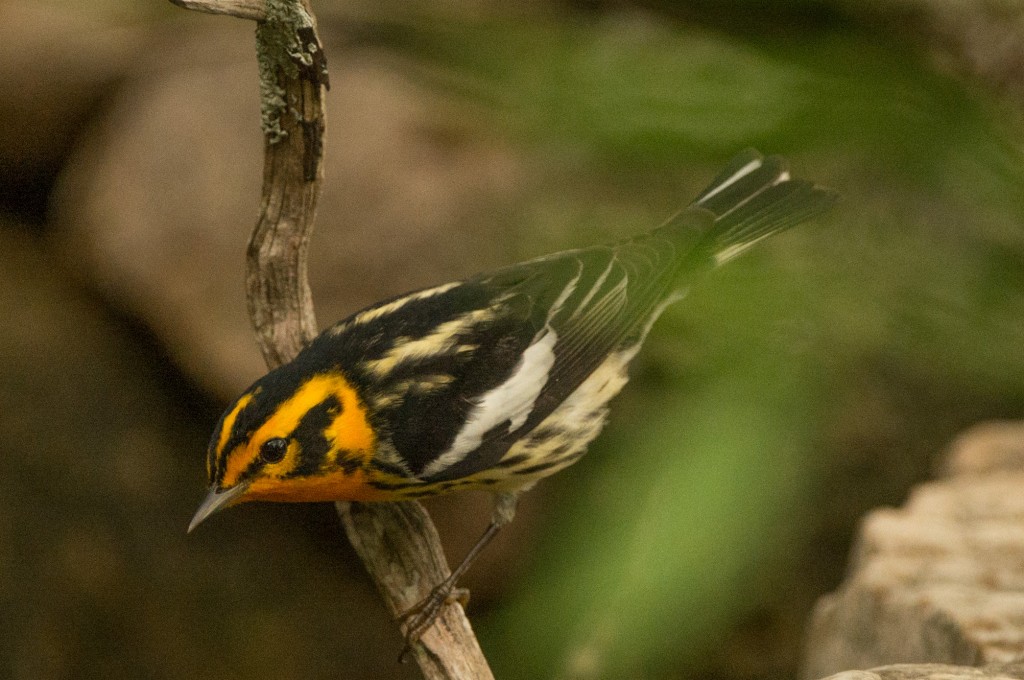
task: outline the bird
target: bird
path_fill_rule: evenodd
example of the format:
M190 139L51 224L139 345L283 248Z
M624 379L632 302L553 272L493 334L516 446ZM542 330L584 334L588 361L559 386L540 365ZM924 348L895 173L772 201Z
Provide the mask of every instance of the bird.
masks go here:
M216 511L247 501L307 502L324 501L386 502L416 499L478 488L494 493L493 513L488 528L460 564L403 618L408 646L418 640L456 591L457 582L499 530L513 520L519 496L544 478L578 461L609 418L609 403L628 382L628 369L658 316L704 275L769 237L823 212L837 200L834 191L791 176L785 159L748 149L736 155L696 199L657 229L611 243L564 251L383 300L345 318L316 336L293 360L268 372L228 406L216 425L207 452L208 493L190 522L189 533Z

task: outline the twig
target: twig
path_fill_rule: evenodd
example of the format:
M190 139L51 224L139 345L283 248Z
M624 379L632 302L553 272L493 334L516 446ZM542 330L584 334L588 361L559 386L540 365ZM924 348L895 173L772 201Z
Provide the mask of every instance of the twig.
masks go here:
M272 368L290 360L318 333L307 276L307 254L323 172L324 91L328 84L326 66L309 0L170 0L185 8L257 20L257 50L261 82L261 111L265 142L265 156L261 211L247 250L247 296L250 314L265 361ZM338 511L349 538L394 614L410 609L450 573L435 529L423 506L414 502L369 505L338 503ZM450 605L414 647L412 653L427 680L469 679L486 680L493 677L461 606Z
M184 8L214 14L228 15L251 20L261 21L266 18L265 4L264 0L169 0L174 4Z
M353 546L362 559L393 614L397 615L409 610L429 593L432 587L446 578L450 572L434 526L422 505L418 501L374 504L338 503L338 511ZM442 609L442 613L412 649L413 655L427 680L440 680L454 678L493 680L493 676L461 606L455 603Z

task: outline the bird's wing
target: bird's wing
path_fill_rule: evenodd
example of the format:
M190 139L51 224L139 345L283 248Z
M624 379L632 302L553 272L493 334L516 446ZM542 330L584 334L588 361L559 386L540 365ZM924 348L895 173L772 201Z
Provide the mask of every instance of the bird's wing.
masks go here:
M334 353L359 359L346 367L363 391L378 429L399 454L393 458L409 468L402 473L431 481L459 478L496 463L514 441L529 432L582 383L613 350L645 326L658 302L670 292L681 257L676 243L664 238L644 237L619 244L565 252L506 268L456 284L414 294L367 309L327 333L339 344Z
M371 404L375 425L397 452L404 474L432 482L461 478L495 465L514 442L531 431L574 391L612 352L639 342L662 307L695 273L725 261L758 241L827 208L835 196L804 181L791 179L782 159L748 151L738 155L692 205L657 230L614 244L558 253L451 284L410 294L372 307L339 324L333 335L345 341L345 356L358 357L354 374Z

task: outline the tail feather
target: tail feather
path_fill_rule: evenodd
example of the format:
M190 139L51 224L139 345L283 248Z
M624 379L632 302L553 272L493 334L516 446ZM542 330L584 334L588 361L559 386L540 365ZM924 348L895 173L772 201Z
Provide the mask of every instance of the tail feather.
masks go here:
M700 208L712 214L714 223L709 232L715 263L720 264L735 257L761 240L795 225L825 210L835 202L837 195L831 190L816 186L808 181L791 178L785 160L777 156L764 157L755 150L749 149L739 153L697 198L691 207Z
M693 202L717 214L723 214L741 198L758 189L789 179L788 169L785 160L778 156L764 157L756 149L748 148L735 155L699 196Z

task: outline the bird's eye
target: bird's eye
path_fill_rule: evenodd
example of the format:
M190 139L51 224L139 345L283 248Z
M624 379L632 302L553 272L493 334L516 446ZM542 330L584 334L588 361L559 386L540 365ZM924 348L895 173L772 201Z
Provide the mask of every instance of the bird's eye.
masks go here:
M263 443L260 448L260 457L262 461L269 464L278 463L284 458L288 448L288 440L281 438L272 438Z

